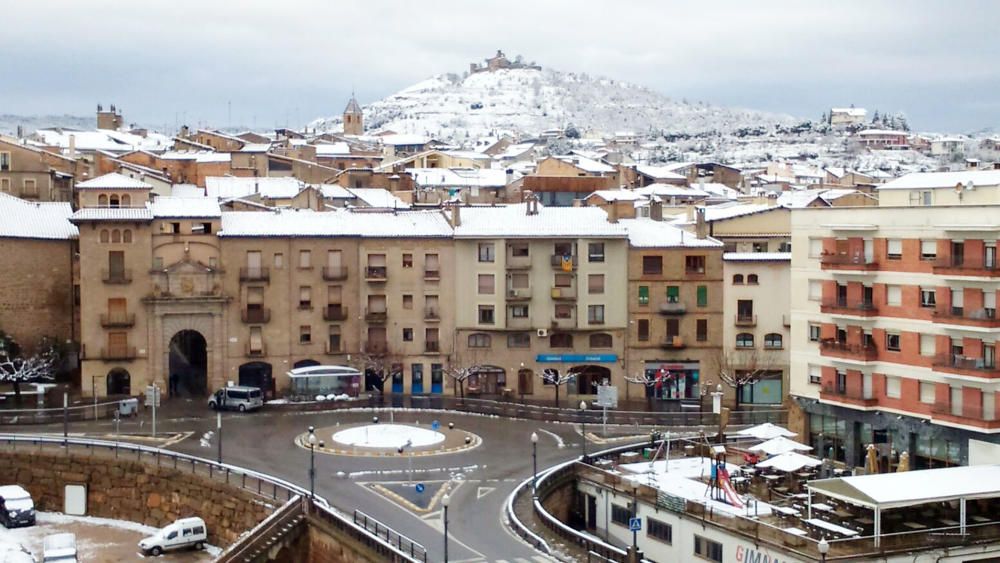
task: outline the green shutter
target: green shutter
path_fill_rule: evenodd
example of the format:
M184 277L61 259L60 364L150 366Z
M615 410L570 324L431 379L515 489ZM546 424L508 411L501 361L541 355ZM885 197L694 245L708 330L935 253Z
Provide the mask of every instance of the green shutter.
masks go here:
M697 286L697 307L706 307L708 302L707 290L707 286Z
M638 290L638 299L640 305L647 305L649 301L649 286L639 286Z
M675 303L679 302L679 286L667 286L667 291L666 293L667 297L667 301L671 303Z

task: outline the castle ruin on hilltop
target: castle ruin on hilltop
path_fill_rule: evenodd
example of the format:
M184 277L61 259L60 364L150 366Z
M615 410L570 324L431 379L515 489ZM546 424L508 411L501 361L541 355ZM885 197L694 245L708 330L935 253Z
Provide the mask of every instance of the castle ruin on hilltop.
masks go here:
M541 70L541 67L533 63L526 63L522 61L520 56L517 56L513 62L509 60L503 52L498 49L495 56L485 59L485 65L480 65L474 62L470 64L470 73L485 72L490 72L503 69L524 69Z

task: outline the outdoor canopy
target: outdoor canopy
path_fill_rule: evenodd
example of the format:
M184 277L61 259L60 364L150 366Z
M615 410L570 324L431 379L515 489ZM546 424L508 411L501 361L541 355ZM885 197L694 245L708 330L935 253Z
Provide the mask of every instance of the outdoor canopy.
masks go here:
M773 468L788 473L796 471L804 467L814 467L823 463L819 460L793 451L789 451L772 457L765 461L755 464L759 468Z
M798 434L769 422L741 430L736 432L737 435L746 436L750 436L762 440L768 440L779 436L790 437L796 436Z
M809 446L787 438L783 436L778 436L762 443L748 448L752 451L761 451L771 455L777 455L796 450L805 451L814 449Z
M845 477L810 481L806 485L812 493L817 493L863 507L887 509L911 506L934 502L978 498L1000 498L1000 465L978 465L878 474Z

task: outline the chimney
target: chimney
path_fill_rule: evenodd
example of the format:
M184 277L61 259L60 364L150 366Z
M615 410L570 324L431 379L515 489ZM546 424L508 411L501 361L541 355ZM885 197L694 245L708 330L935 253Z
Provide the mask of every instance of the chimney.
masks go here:
M524 191L524 199L526 203L526 215L538 215L538 199L536 195L530 191Z
M70 134L68 138L69 143L68 150L68 154L69 158L75 160L76 156L76 139L74 134Z
M686 219L689 223L695 220L695 206L690 203L686 205Z
M23 138L24 134L24 132L23 125L18 125L16 130L17 134L17 138Z
M457 203L452 203L450 206L451 215L450 220L451 226L454 228L461 226L461 217L460 213L461 205Z
M514 173L513 169L508 168L507 170L506 168L506 184L508 185L512 183L514 179Z
M611 203L607 211L608 223L618 223L619 217L619 211L618 206L616 202L611 202Z
M654 196L650 203L650 209L649 214L651 219L655 221L663 221L663 207L662 203L659 198Z
M707 236L708 226L705 220L705 210L702 206L696 209L696 219L695 234L698 239L705 239Z

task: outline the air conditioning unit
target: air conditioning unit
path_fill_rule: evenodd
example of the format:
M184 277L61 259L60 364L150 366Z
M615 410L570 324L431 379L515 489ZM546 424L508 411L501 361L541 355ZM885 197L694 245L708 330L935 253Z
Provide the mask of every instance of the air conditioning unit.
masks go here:
M508 291L508 296L512 298L514 298L518 297L518 292L516 289L512 289Z
M546 329L537 329L536 333L538 337L540 337L544 338L548 336L548 330Z
M551 297L556 299L561 297L561 292L560 288L552 288L551 291Z

